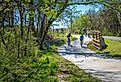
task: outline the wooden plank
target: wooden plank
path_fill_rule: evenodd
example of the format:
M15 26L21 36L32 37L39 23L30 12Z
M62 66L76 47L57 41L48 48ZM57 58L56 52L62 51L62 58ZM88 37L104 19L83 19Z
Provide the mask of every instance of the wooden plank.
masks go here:
M100 50L101 48L93 44L94 47Z
M100 43L100 40L93 39L94 42L99 43Z
M100 43L99 43L92 41L93 43L94 44L98 46L100 46Z

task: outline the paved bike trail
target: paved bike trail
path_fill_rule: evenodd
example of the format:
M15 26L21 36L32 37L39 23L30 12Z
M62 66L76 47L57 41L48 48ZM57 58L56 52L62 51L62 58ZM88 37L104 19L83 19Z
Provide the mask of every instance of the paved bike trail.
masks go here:
M62 57L63 56L66 59L70 61L76 65L80 68L85 70L86 72L91 74L96 77L97 77L103 81L101 82L121 82L121 60L119 59L114 59L110 57L107 57L103 55L97 54L93 51L89 50L91 49L86 48L86 44L91 41L91 39L87 37L85 37L84 42L83 49L80 45L79 36L77 37L78 39L71 43L73 45L70 47L68 47L67 44L65 44L59 47L58 50L58 51Z

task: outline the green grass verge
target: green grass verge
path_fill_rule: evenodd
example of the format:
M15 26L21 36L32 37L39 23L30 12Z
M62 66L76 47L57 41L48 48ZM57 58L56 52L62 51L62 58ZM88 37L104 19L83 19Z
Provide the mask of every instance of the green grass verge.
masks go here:
M89 74L85 73L85 71L79 68L75 65L73 64L69 61L68 61L59 55L54 55L54 57L58 63L59 68L58 71L57 75L60 76L62 76L58 78L60 82L63 80L67 82L100 82L97 78L93 77Z
M115 57L121 57L121 41L107 40L105 40L105 43L109 46L107 48L101 51L96 49L92 44L93 43L88 44L88 48L89 48L94 51L98 53L105 54Z

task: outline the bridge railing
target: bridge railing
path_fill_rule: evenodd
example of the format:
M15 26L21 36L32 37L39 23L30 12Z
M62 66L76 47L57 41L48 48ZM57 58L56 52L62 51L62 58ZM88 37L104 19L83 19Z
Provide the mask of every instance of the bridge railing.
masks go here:
M103 39L102 35L100 31L97 31L93 32L93 36L92 34L93 38L93 41L92 39L93 46L100 50L102 50L106 48L108 46L105 44L104 37Z
M93 41L92 39L93 46L97 48L97 49L101 49L100 39L101 37L101 33L97 31L95 32L93 32Z

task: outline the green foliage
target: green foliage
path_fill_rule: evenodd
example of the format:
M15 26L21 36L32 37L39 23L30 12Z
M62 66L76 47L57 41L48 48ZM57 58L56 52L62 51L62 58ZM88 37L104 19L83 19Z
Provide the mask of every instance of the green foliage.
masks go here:
M34 19L35 15L35 12L31 10L30 12L29 10L29 17L33 17Z
M20 33L20 29L19 28L15 29L8 28L4 29L4 32L2 32L3 36L2 36L5 42L5 46L3 43L2 38L0 38L1 50L0 49L1 53L0 54L6 55L8 57L12 56L10 57L15 58L23 57L25 55L25 51L27 51L26 54L30 54L27 56L33 55L36 49L37 49L36 44L37 46L35 39L34 41L34 37L29 34L28 35L26 30L24 32L24 36L20 37L21 36ZM27 38L27 34L28 36Z
M47 82L55 81L53 82L57 81L57 78L55 77L57 70L57 66L56 62L55 62L53 57L49 56L48 57L45 53L44 56L43 55L40 59L36 60L38 61L34 60L36 62L31 62L32 64L32 68L34 68L32 75L32 77L35 79L39 79L37 80L44 82L42 81Z
M61 0L63 1L57 0L3 0L1 1L0 12L1 14L0 19L1 23L0 24L4 26L0 28L0 82L21 82L19 81L26 82L57 82L57 78L56 75L58 68L58 66L55 60L55 59L57 59L52 57L52 52L48 52L48 50L42 51L39 50L38 45L36 41L41 42L38 44L42 44L45 40L46 34L47 33L50 26L58 17L64 10L68 5L68 2L73 2L73 0ZM86 15L81 17L80 21L80 18L77 25L76 22L74 28L79 28L79 30L83 28L88 26L88 15L87 17ZM63 38L63 40L60 40L60 36L59 39L50 43L47 43L52 45L54 46L49 46L51 51L64 43L65 43L66 39L67 38ZM73 13L71 9L67 12L66 16L68 16L67 19L71 17L72 17L71 22L72 23L74 18L76 17L75 14L77 11ZM36 23L35 25L38 25L39 31L35 33L34 30L36 26L34 26L34 25L35 21ZM34 34L38 33L39 38L37 39L34 37L32 32L33 30ZM14 26L17 26L18 25L14 22L18 21L18 24L20 24L21 28ZM72 77L75 79L71 81L78 81L78 77ZM18 16L21 18L16 17L16 11L19 11ZM86 78L88 80L80 80L83 81L89 81L87 76ZM113 6L116 8L120 8L120 6L116 7L117 6ZM76 9L74 6L73 9L75 11ZM30 28L27 28L22 25L24 25ZM72 72L74 70L68 69ZM26 24L28 20L29 24ZM73 41L76 38L72 38ZM9 26L10 27L5 27L5 26ZM64 23L66 23L69 21L67 20L68 21ZM79 24L80 22L81 21L81 24ZM42 16L45 15L45 17ZM62 16L65 17L65 16L66 15ZM85 78L86 77L82 78L85 79Z
M53 57L49 56L48 56L45 54L42 55L44 56L38 57L33 56L29 57L24 57L24 58L12 61L8 61L10 62L8 63L4 66L2 63L1 67L2 65L0 72L1 72L0 75L0 81L17 82L15 81L19 82L22 81L31 82L29 81L44 82L42 81L47 82L57 82L57 79L55 75L56 75L57 69L58 68L56 62L55 62ZM7 61L6 59L5 61Z
M31 36L33 35L32 34L28 35L28 40L30 41L24 42L24 40L22 40L27 38L27 33L26 29L24 29L24 33L23 37L20 37L20 29L12 29L6 28L4 34L2 33L3 34L5 38L4 38L6 45L7 43L7 47L3 44L2 39L3 38L0 38L0 42L1 46L0 51L0 82L58 82L57 73L59 72L59 68L58 70L60 64L57 62L68 62L65 60L63 61L63 58L59 59L58 57L54 55L55 53L47 51L48 50L39 50L36 43L36 38ZM87 77L88 79L88 74L85 78L85 74L83 70L82 72L84 73L78 72L76 72L80 69L72 69L73 67L75 68L74 64L71 68L71 66L68 66L68 69L69 71L74 73L78 75L70 77L75 79L72 81L76 81L80 80L81 76L79 79L78 74L80 74L82 76L84 76L83 81L86 81ZM54 43L59 42L51 47L51 49L56 49L58 45L59 46L65 43L65 39L63 39L59 38L59 39L54 42ZM25 51L25 46L26 44L27 53L25 56L24 49ZM91 77L90 81L95 79ZM18 46L19 48L19 57L18 54ZM16 40L17 40L17 42L13 42ZM12 31L15 30L17 31ZM19 42L19 47L18 45ZM10 50L11 47L11 52Z
M101 34L108 36L113 36L113 33L108 30L109 29L104 28L103 32L102 30L103 33Z
M50 53L44 53L47 51L40 51L38 47L37 46L36 42L36 38L31 35L33 34L30 34L28 35L26 30L25 28L24 30L24 34L21 38L20 31L20 29L19 28L15 29L8 28L4 29L4 34L2 31L2 37L3 35L4 39L6 45L3 44L2 38L0 38L0 46L1 44L0 53L0 82L19 82L23 81L28 82L32 81L33 82L57 82L57 77L55 76L57 72L58 68L56 61L54 61L54 58L50 55L52 55L51 51ZM26 43L26 39L28 40ZM25 51L26 49L26 53L25 55ZM28 36L27 38L27 34ZM14 31L15 30L17 31Z
M80 15L81 11L79 9L77 12L76 7L77 9L77 5L70 5L72 6L67 6L64 11L57 19L57 21L60 21L64 24L62 25L67 25L70 29L74 28L72 26L72 24L76 17L77 19L79 13Z
M5 0L5 2L9 2L11 0Z
M75 31L79 33L82 32L83 28L89 28L89 16L87 15L84 15L80 16L80 17L75 19L75 20L72 24L72 26Z
M73 23L73 27L76 32L79 33L79 31L80 31L84 28L89 28L93 30L97 30L101 31L104 35L107 35L120 36L121 31L120 26L121 26L121 22L120 18L121 20L120 7L119 9L120 5L119 4L121 3L115 0L113 1L108 1L106 4L104 0L102 6L101 4L102 8L98 11L99 12L95 11L95 7L94 9L89 9L89 11L85 13L86 14L80 16L80 18L75 19L75 21ZM102 1L98 1L101 3L102 3ZM96 6L100 6L98 5L100 4L96 5Z

